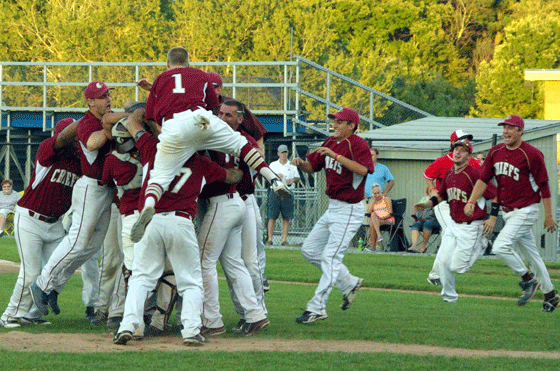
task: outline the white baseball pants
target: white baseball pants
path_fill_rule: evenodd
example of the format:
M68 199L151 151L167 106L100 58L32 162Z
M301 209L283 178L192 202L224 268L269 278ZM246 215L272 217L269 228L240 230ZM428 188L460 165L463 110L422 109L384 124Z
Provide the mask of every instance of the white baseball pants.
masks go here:
M149 294L154 290L165 269L166 257L171 264L176 280L178 293L183 299L181 313L182 334L183 338L195 336L200 332L203 291L199 251L194 226L191 220L177 215L173 212L155 214L151 221L147 226L144 237L134 246L134 259L127 297L126 298L124 315L118 333L127 330L133 332L142 324L145 304Z
M483 234L483 226L482 221L478 220L469 224L463 223L459 224L453 221L448 225L442 237L442 243L438 253L438 263L436 267L442 286L441 296L445 302L455 302L458 298L455 285L455 273L467 273L477 259L483 255L488 243L487 239Z
M498 235L493 245L493 252L509 266L513 270L519 275L522 276L529 271L523 261L523 257L528 262L532 271L541 285L541 289L543 293L548 293L555 290L544 262L538 251L537 245L532 231L532 227L538 219L539 211L539 205L536 203L529 206L509 212L503 214L505 225Z
M349 244L358 230L362 223L365 211L362 202L351 204L341 201L331 199L327 210L317 222L303 244L301 251L303 255L309 262L322 270L322 274L314 296L307 304L307 310L317 314L326 315L326 305L330 292L335 284L346 295L357 285L358 277L351 275L342 261Z

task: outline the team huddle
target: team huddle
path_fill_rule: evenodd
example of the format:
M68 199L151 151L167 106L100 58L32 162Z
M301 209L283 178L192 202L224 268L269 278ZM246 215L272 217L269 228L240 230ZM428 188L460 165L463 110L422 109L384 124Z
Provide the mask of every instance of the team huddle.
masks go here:
M113 343L123 345L150 330L165 331L174 308L184 345L199 346L228 331L220 313L217 261L222 265L239 321L231 331L243 335L253 335L270 325L265 300L263 225L254 193L257 174L267 179L275 193L284 200L293 196L284 182L270 169L262 154L262 139L266 130L240 101L221 96L221 76L189 67L188 50L176 46L167 53L167 69L152 82L144 79L136 83L150 92L146 103L126 102L123 113L112 112L110 88L100 80L90 83L83 92L89 109L80 120L65 119L58 122L53 136L40 144L29 185L15 210L14 229L21 262L20 272L10 301L0 320L2 327L16 328L24 324L49 324L42 318L50 312L59 315L58 297L77 268L85 270L89 261L97 262L101 253L103 272L109 272L102 301L91 315L92 324L106 323L115 332ZM542 311L551 312L559 305L560 298L555 292L530 229L536 221L541 197L545 206L545 228L554 230L547 176L541 152L521 140L524 120L514 115L503 122L505 143L492 148L482 170L469 165L473 149L467 134L452 139L451 152L439 167L441 177L425 176L432 185L430 200L417 208L438 207L438 214L446 216L441 246L428 281L442 286L443 301L457 301L454 273L466 273L486 247L486 234L491 233L500 208L507 223L494 243L494 252L522 277L520 306L530 300L539 286L545 294ZM364 213L363 199L366 175L375 172L368 143L355 134L360 120L358 112L346 107L332 115L334 134L305 159L295 158L291 163L307 174L325 170L329 205L302 245L303 256L323 272L315 293L296 323L305 324L327 319L326 304L333 286L343 293L342 311L350 308L364 280L351 274L342 261L351 241L362 224ZM536 274L531 274L512 245L518 241ZM490 219L486 220L485 198L493 200ZM61 219L71 211L71 222L66 233Z

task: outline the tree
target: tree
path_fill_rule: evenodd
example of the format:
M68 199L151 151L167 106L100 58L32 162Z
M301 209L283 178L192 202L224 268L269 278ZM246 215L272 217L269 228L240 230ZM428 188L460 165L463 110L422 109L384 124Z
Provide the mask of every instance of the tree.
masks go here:
M472 115L487 117L503 117L514 113L526 118L543 118L543 93L541 84L536 83L527 88L524 76L524 69L551 69L558 68L560 64L560 43L557 38L560 31L560 21L557 13L548 12L536 15L529 15L517 21L512 22L504 31L505 38L503 44L497 47L493 59L490 63L482 62L477 80L478 90L476 97L476 108L471 111Z

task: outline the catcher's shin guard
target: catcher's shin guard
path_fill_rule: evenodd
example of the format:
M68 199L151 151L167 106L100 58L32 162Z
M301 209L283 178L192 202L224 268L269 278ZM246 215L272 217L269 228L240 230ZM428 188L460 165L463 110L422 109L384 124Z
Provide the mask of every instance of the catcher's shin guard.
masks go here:
M177 288L174 273L171 271L166 271L158 281L156 288L156 310L152 317L150 325L162 331L165 329L165 325L168 321L178 296Z

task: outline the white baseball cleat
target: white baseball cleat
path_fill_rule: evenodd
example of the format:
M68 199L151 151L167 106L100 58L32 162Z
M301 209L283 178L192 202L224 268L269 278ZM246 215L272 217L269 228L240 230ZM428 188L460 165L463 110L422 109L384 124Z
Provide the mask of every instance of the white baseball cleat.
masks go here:
M292 198L293 197L292 193L287 187L281 180L276 178L272 180L272 184L274 192L283 200L287 200Z
M202 130L208 130L209 126L210 126L210 122L208 118L201 115L196 115L195 117L194 115L195 125L197 125Z
M1 326L8 329L18 328L22 326L18 323L18 319L13 317L9 317L8 315L8 317L4 319L0 319L0 326Z
M142 211L138 219L132 228L131 233L131 240L135 243L139 242L142 238L145 232L146 227L151 220L155 212L155 206L145 206Z

